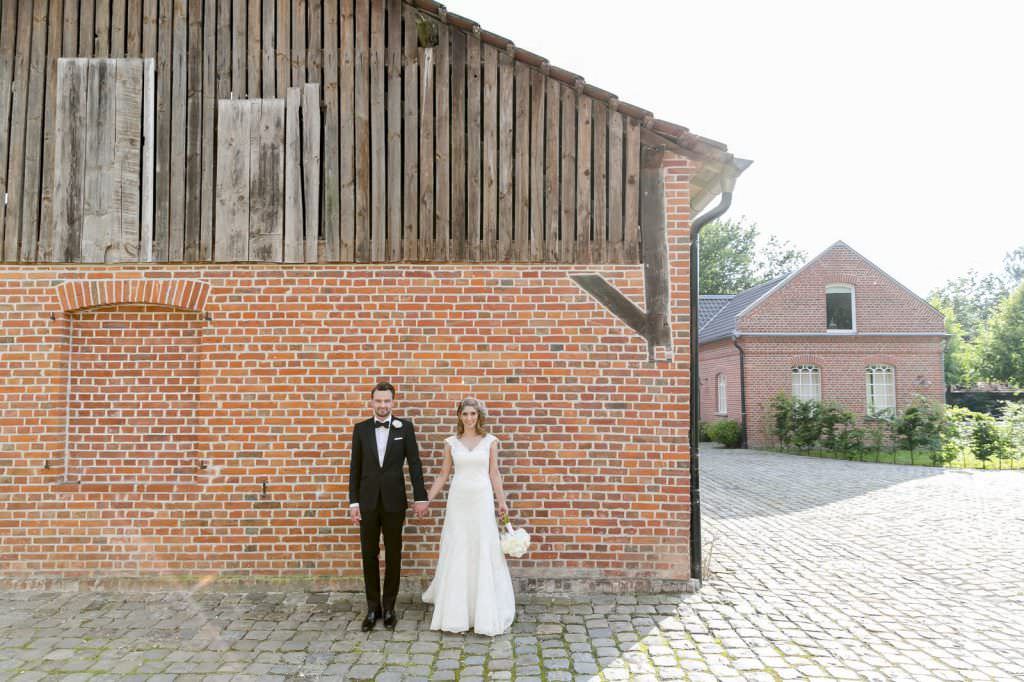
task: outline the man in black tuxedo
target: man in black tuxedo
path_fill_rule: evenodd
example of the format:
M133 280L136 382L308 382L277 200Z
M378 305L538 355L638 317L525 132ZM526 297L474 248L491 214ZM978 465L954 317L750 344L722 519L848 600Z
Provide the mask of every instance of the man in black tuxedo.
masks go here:
M364 580L368 607L368 613L362 624L362 631L370 631L378 619L382 619L386 628L393 629L398 621L394 610L399 587L403 525L408 504L403 469L404 462L408 462L414 493L414 510L417 516L423 516L429 505L413 423L406 419L395 419L391 413L396 390L390 383L380 382L372 391L373 418L357 423L353 432L350 478L350 512L353 523L359 523ZM382 597L379 570L379 542L383 531L386 558L385 577Z

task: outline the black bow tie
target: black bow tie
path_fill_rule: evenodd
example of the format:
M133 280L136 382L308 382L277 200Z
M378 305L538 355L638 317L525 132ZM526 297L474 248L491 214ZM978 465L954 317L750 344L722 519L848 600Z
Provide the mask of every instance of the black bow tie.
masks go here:
M375 419L375 428L390 428L390 421L380 422L382 421L376 421Z

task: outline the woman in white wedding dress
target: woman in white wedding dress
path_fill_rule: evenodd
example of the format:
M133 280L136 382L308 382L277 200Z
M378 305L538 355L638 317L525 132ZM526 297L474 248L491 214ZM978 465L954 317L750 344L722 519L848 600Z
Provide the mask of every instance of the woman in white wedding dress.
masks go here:
M430 629L452 632L464 632L471 628L478 634L493 636L506 632L515 618L515 599L510 574L500 546L499 534L494 515L495 496L500 514L507 514L507 506L497 464L498 440L485 430L486 416L483 405L473 398L467 398L459 404L457 434L445 439L443 468L427 494L432 502L446 484L454 462L455 473L449 490L440 544L439 557L434 578L422 597L425 602L434 604Z

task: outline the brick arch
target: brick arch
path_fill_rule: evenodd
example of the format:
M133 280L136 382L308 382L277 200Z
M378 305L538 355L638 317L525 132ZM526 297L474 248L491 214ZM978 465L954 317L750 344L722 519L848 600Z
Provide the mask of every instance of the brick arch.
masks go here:
M813 365L819 368L820 371L826 364L823 358L820 356L806 354L804 355L798 355L790 356L789 365L790 363L790 368L797 365Z
M872 365L887 365L896 368L898 363L896 356L881 354L873 354L865 356L863 364L866 367Z
M199 312L205 311L209 292L209 284L198 280L180 279L139 279L135 280L104 280L94 281L78 280L64 282L57 286L57 295L64 313L104 306L123 304L149 304Z

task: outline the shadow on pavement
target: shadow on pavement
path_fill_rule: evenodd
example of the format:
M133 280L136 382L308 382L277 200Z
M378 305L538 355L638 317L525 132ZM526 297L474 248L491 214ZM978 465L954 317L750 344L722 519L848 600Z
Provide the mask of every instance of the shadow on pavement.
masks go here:
M935 476L959 474L958 470L927 467L829 459L752 450L714 448L702 443L700 453L701 477L701 507L704 514L713 519L725 519L789 514L830 504L885 488Z

